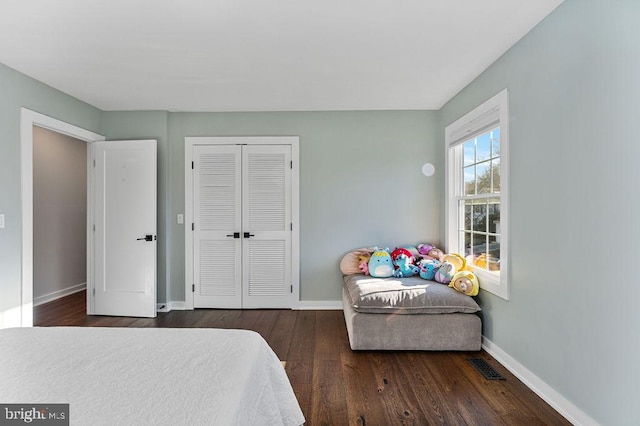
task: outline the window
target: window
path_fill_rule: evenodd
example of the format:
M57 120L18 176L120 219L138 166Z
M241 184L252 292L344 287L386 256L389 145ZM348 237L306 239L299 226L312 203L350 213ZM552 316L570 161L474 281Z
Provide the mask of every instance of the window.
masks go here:
M482 288L507 300L509 295L507 278L508 262L508 94L506 89L450 125L445 128L446 156L446 192L447 196L446 213L446 246L449 252L462 253L478 277Z

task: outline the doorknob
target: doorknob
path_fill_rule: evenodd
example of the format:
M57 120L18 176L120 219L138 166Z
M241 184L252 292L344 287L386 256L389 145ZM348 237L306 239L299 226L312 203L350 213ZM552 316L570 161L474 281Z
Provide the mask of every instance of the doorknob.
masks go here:
M144 236L146 237L141 238L137 238L138 241L146 241L150 242L154 240L154 236L148 234Z
M244 232L244 238L249 238L255 236L254 234L250 234L249 232Z
M225 235L228 237L232 237L238 239L240 238L240 234L239 232L235 232L233 234L229 234Z

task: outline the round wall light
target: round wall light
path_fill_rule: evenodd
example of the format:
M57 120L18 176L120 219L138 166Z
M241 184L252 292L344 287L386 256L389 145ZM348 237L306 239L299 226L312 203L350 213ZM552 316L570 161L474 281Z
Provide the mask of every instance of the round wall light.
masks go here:
M425 163L422 167L422 172L425 176L429 177L434 175L433 174L435 173L435 168L433 164L429 163Z

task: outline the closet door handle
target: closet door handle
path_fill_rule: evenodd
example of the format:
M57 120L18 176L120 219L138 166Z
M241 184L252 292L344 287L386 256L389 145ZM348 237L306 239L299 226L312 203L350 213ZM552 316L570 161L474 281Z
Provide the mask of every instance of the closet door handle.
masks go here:
M249 232L244 232L244 238L249 238L255 236L254 234L250 234Z
M240 238L240 232L235 232L232 234L228 234L225 236L229 237L232 237L238 239Z

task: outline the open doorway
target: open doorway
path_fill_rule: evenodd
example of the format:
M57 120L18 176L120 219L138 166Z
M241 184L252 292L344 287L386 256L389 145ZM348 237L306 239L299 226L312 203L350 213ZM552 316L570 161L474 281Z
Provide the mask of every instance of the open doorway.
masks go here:
M34 159L33 155L34 145L34 126L56 132L88 143L105 140L103 136L53 118L22 107L21 112L21 170L22 192L22 275L21 279L22 297L20 309L20 318L15 325L28 327L33 325L33 315L34 293L33 283L34 273ZM92 272L91 266L92 252L91 248L92 239L91 234L87 231L86 238L86 284L90 287ZM92 217L91 200L87 197L87 216ZM86 185L91 186L91 178L89 177ZM88 158L84 163L88 167Z
M39 325L39 316L61 315L59 309L52 309L60 303L53 303L74 293L86 291L87 273L87 163L88 142L44 128L33 126L33 305L40 308L34 310L34 325ZM77 306L70 306L74 311L86 309L81 297L65 298L65 300L73 300Z

